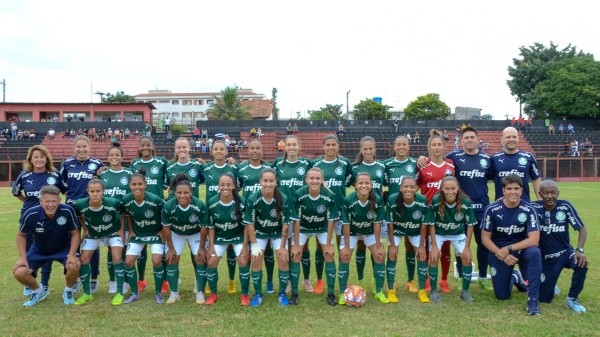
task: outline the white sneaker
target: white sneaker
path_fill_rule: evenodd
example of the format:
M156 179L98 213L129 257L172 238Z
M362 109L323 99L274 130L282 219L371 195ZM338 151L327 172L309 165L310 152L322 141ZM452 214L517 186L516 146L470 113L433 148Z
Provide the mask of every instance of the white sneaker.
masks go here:
M124 283L123 286L123 294L125 294L129 292L130 288L129 284L128 283Z
M117 286L116 281L109 281L108 289L108 293L112 294L116 294L117 292Z
M90 282L90 292L93 293L97 293L98 291L99 286L98 285L98 280L96 279L92 279Z
M74 292L81 292L82 288L82 284L80 279L78 278L75 282L72 288Z
M166 304L175 304L180 298L179 294L176 292L171 292L169 297L167 301L166 300Z
M203 304L205 303L205 299L204 294L202 291L196 293L196 304Z

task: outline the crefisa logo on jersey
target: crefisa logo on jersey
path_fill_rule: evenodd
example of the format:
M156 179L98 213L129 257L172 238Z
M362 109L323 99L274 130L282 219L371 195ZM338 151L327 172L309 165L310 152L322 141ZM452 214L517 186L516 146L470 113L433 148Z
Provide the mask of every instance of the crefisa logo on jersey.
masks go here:
M415 211L412 216L413 218L413 219L417 220L422 218L422 213L419 211Z
M524 213L520 213L517 218L519 222L524 223L527 219L527 215Z
M481 167L483 168L487 168L489 164L487 159L480 159L480 161L479 162Z
M103 216L102 220L106 223L110 222L111 220L112 222L112 216L108 214L107 214Z
M297 174L302 175L300 176L304 176L306 172L305 168L303 167L299 167L297 170Z
M367 218L370 220L371 220L375 219L376 215L375 212L371 211L370 210L367 214Z
M197 176L198 172L197 173L196 169L190 169L188 173L191 178L193 178Z
M556 218L557 220L562 221L566 219L566 214L564 212L560 211L558 213L557 211Z
M462 221L464 217L465 216L461 213L456 213L454 219L455 217L455 221Z
M337 167L335 170L335 173L338 175L342 175L343 173L343 169L341 167Z
M47 184L50 185L54 185L56 182L56 178L52 177L48 177L47 180Z
M383 172L382 171L378 169L376 172L376 176L380 178L383 176Z
M67 221L66 217L62 216L59 216L56 221L58 225L65 225Z
M147 210L144 214L146 218L152 218L154 216L154 212L151 210Z
M518 164L523 166L527 164L527 159L523 157L522 157L518 159Z
M270 212L270 216L274 218L277 216L277 212L276 209L272 209Z
M120 180L121 185L128 185L128 179L126 177L122 177Z
M151 173L155 175L159 173L159 168L155 166L152 166L150 170Z
M91 163L88 165L88 169L91 170L95 171L97 168L98 167L97 164L93 163Z
M189 220L190 223L194 223L198 221L198 217L195 214L191 214L193 215L190 215Z
M412 165L407 165L406 167L406 171L410 173L413 173L415 169Z
M317 212L321 214L325 213L326 209L327 208L323 205L321 205L317 207Z

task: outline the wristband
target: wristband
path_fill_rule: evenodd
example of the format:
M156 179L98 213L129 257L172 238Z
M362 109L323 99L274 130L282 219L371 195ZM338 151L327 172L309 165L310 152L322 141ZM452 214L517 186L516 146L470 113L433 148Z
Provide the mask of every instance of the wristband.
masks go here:
M262 251L258 245L252 245L251 250L251 255L257 257L261 255L262 253Z

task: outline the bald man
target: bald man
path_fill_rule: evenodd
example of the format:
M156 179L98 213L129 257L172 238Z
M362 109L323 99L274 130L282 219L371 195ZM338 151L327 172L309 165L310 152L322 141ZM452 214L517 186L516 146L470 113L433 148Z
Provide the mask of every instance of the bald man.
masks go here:
M530 202L529 182L533 184L534 194L537 197L541 180L540 173L536 159L531 153L519 150L519 138L517 130L513 127L508 127L503 130L501 140L504 150L493 155L492 160L494 172L495 196L496 200L504 196L502 186L502 178L509 175L514 174L518 175L523 180L523 190L522 199L527 202Z
M541 302L551 302L555 295L554 288L562 270L566 268L574 270L566 303L574 312L583 313L587 310L579 302L578 297L583 288L588 268L588 260L584 253L584 247L587 235L587 231L577 212L571 203L565 200L559 200L559 189L557 183L551 180L545 180L540 183L539 200L531 204L536 209L540 225L540 239L539 244L542 260L542 274L539 298ZM569 226L578 232L577 249L570 245Z

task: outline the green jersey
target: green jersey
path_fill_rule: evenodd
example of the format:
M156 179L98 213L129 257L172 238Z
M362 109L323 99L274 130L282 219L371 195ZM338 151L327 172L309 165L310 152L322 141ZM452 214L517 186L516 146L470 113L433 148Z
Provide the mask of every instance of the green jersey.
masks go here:
M202 227L207 225L208 221L207 209L204 203L199 199L193 196L190 203L186 208L182 208L177 202L176 198L172 198L165 203L163 207L161 220L164 227L170 227L171 231L179 235L190 235L199 233Z
M123 212L123 206L119 200L111 197L102 197L102 206L98 209L94 209L89 206L89 197L88 197L75 201L75 208L78 215L83 215L88 233L88 238L97 239L105 237L116 236L121 227L121 212Z
M257 238L265 239L270 238L280 238L282 234L282 228L283 224L287 224L292 220L297 220L291 198L289 198L282 193L282 208L280 216L277 217L275 197L268 203L262 195L262 191L258 190L246 198L246 206L244 212L244 224L254 224L255 233Z
M239 182L238 186L242 189L244 196L249 196L250 194L260 190L260 178L262 171L266 168L271 166L267 163L264 163L258 166L251 165L248 161L244 161L239 165L237 177Z
M146 191L154 194L164 199L164 188L167 184L166 171L169 162L163 157L154 157L147 161L146 161L141 158L137 158L132 161L130 168L133 172L137 172L140 168L144 168L146 172L145 176L147 185Z
M346 188L350 183L353 174L352 165L349 160L339 155L334 161L327 161L322 157L313 161L313 167L318 167L323 171L324 177L324 185L328 188L336 195L335 200L337 205L342 205L346 194ZM341 206L338 210L338 216L335 218L340 218Z
M240 212L240 218L236 214L236 201L234 200L225 205L220 199L218 194L210 199L208 209L208 214L209 218L208 227L213 228L215 232L214 237L214 244L238 244L243 242L245 228L243 222L245 201L242 197L239 202Z
M131 216L133 235L137 237L154 237L162 230L161 215L165 200L151 193L147 192L145 194L144 200L140 205L136 202L132 193L125 195L122 202L127 213ZM162 242L159 237L158 242L152 241L148 242L144 241L137 243L158 243ZM137 242L136 239L130 242Z
M431 207L434 219L435 229L436 234L441 235L451 235L466 234L466 226L473 226L477 223L471 201L468 197L462 197L461 200L462 204L460 212L457 212L456 202L454 205L445 205L444 210L444 215L440 214L439 208L440 204L440 198L437 194L432 200Z
M224 164L221 166L219 166L213 162L208 162L210 163L205 163L202 167L202 175L204 178L206 189L205 201L208 207L208 202L213 198L211 197L218 195L219 191L219 179L222 175L226 173L230 173L233 175L234 181L237 181L237 167L234 165Z
M383 192L382 190L384 185L385 179L385 165L377 160L372 163L367 163L363 162L359 165L353 167L353 173L352 182L354 183L358 174L363 172L368 173L371 178L373 189L377 195L381 197Z
M201 173L202 165L193 159L184 164L177 162L172 163L167 166L167 181L170 182L173 177L178 174L185 174L189 179L190 183L192 187L192 195L197 198L199 198L199 186L201 182ZM169 191L168 199L174 198L174 191Z
M417 167L416 160L413 158L409 157L403 161L400 161L395 158L390 158L384 161L385 169L385 183L389 188L389 195L399 193L400 187L400 182L404 176L408 176L416 178Z
M328 221L334 221L338 214L336 209L335 196L329 189L322 187L318 197L314 198L308 193L309 186L304 186L295 193L295 209L297 213L297 216L300 221L300 233L320 233L327 232L328 226Z
M278 186L281 192L290 198L294 197L296 191L301 187L306 185L305 180L305 176L308 170L312 167L312 163L307 158L300 158L293 162L291 162L282 158L277 158L272 166L276 171L278 179Z
M368 201L363 205L359 200L356 192L353 192L346 197L343 205L342 218L343 225L350 225L350 235L354 236L367 235L374 235L374 224L377 223L381 224L385 219L385 207L384 209L382 198L377 195L374 210L375 211L370 211L370 201Z
M124 167L121 171L115 171L111 169L105 170L99 177L104 183L105 188L104 191L104 196L108 196L116 198L120 200L126 194L130 193L129 182L130 178L132 174L132 171Z
M409 206L404 202L400 214L398 213L396 204L399 196L402 197L401 194L396 194L389 195L387 206L387 220L393 223L394 233L395 236L415 236L420 235L421 226L422 224L427 225L432 223L432 218L431 210L428 204L427 199L424 195L416 194L413 201Z

